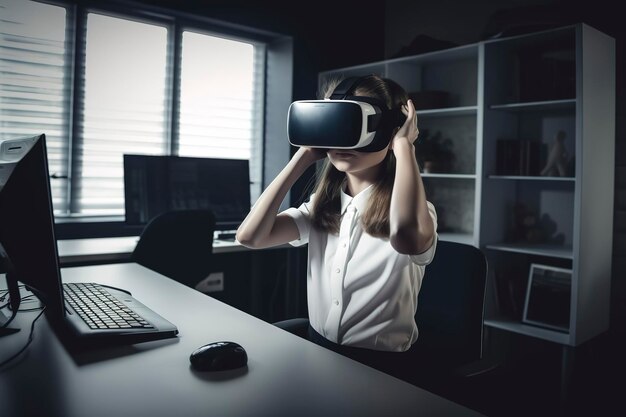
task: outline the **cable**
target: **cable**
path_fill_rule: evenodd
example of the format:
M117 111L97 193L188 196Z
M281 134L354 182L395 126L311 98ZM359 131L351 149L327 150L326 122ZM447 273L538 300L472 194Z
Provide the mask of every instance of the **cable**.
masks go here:
M15 311L13 311L9 319L1 325L0 324L0 329L4 329L5 328L13 321L17 314L17 312ZM8 301L5 305L1 306L0 305L0 309L10 305L10 301ZM8 293L8 289L5 295L4 293L3 295L0 299L0 300L4 300L4 298Z
M37 311L44 307L39 307L35 308L22 309L22 308L18 309L18 312L26 312ZM29 294L21 297L21 303L37 296L34 294ZM4 301L6 297L9 293L7 289L0 289L5 293L0 296L0 302ZM5 304L0 306L0 310L6 307L11 311L13 311L9 301ZM25 288L25 285L19 285L18 288ZM1 327L6 327L11 320L5 324Z
M28 347L31 343L34 338L34 327L37 320L42 316L44 312L46 307L44 306L39 314L35 318L31 324L29 336L27 341L25 345L16 353L4 361L0 362L0 369L12 361L24 352Z
M13 321L17 314L17 311L13 311L9 319L4 323L0 326L0 329L6 328L9 324Z
M0 329L5 328L14 320L18 312L28 312L37 311L46 308L41 306L36 308L22 309L18 309L17 311L13 311L9 300L8 302L0 307L0 309L4 308L8 306L8 308L12 313L9 319L4 323L0 327ZM31 294L21 297L20 303L31 298L37 295ZM5 291L5 293L0 297L0 301L4 301L5 298L9 293L8 289L4 289L0 291ZM25 288L25 285L19 285L18 288Z
M41 311L40 312L31 323L30 331L28 339L26 343L20 350L10 357L0 363L0 369L21 355L28 347L31 343L34 337L34 328L37 321L43 314L46 308L45 304L43 307L40 307ZM31 309L19 309L17 311L13 311L11 318L1 327L6 327L14 318L17 314L18 311L32 311L38 310L40 308L35 308ZM101 284L97 284L99 285L121 291L131 295L129 291L114 287ZM36 294L26 295L23 299L28 299ZM4 298L0 298L1 301ZM4 297L5 295L1 296Z
M30 308L20 308L16 311L21 312L29 312L41 310L43 308L41 305L40 307ZM25 296L21 298L21 304L25 302L23 301L27 301L33 297L37 297L36 296L35 294L31 294ZM9 304L9 311L13 311L11 306Z
M9 294L9 290L5 288L1 289L0 288L0 292L3 292L2 296L1 294L0 297L0 302L6 301L5 300L5 299ZM8 306L10 306L10 301L7 301L7 303L3 305L0 305L0 309L2 309ZM19 288L25 288L25 286L26 285L22 284L17 287ZM22 300L23 300L30 296L25 296L27 297L22 298Z
M5 293L0 296L0 302L4 302L6 298L7 294L8 296L8 291L5 292ZM0 309L2 309L10 305L10 300L5 303L6 304L0 305Z

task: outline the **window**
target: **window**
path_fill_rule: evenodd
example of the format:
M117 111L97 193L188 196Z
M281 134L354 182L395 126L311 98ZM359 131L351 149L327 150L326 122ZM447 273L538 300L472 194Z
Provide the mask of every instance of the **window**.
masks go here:
M101 5L97 10L59 6L23 0L0 0L1 27L0 32L0 137L5 138L45 133L47 137L55 214L59 216L120 216L124 214L123 177L123 154L171 154L187 156L246 159L250 161L253 200L260 192L261 184L265 51L265 44L250 39L230 38L218 33L208 33L199 22L182 21L178 18L134 10L105 11Z

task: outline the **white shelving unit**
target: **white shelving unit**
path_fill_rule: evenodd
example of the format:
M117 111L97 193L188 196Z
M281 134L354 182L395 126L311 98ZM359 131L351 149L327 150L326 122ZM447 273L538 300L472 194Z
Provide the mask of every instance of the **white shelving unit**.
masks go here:
M397 81L409 94L445 91L449 95L445 104L417 109L421 135L417 147L419 161L420 143L437 138L446 143L454 156L449 164L442 164L422 173L428 196L438 210L440 239L476 245L487 254L490 270L485 325L574 347L609 329L609 315L612 238L615 124L615 40L584 23L557 29L489 41L413 56L328 71L319 74L319 82L329 77L377 74ZM521 316L531 262L571 270L569 330L563 331L524 323ZM500 139L532 141L537 150L523 174L498 173L498 144ZM567 176L542 176L536 169L544 166L554 139L561 130L569 159ZM535 229L516 229L516 216L535 221Z

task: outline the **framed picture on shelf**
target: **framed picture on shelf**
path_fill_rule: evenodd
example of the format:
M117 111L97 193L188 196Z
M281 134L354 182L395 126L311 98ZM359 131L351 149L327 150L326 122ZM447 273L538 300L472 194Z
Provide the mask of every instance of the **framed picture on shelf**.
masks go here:
M564 332L569 332L571 285L572 270L533 263L530 268L523 313L522 322Z

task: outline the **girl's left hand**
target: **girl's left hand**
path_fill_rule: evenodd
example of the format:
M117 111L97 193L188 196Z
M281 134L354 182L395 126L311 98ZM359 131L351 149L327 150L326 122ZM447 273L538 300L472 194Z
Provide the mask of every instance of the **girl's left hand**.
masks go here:
M391 149L393 149L394 145L400 141L408 141L411 145L415 142L419 134L419 130L417 124L417 118L416 111L413 104L411 100L408 100L407 104L402 106L401 111L408 117L404 123L398 130L394 136L391 142Z

